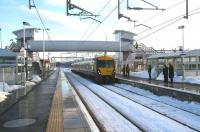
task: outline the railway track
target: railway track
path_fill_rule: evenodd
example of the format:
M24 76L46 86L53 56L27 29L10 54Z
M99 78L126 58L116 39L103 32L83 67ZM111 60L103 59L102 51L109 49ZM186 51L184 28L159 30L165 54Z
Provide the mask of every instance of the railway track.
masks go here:
M200 116L200 112L198 111L193 111L190 109L183 108L175 105L173 103L162 101L153 97L143 95L143 94L137 92L127 88L125 88L121 86L115 85L111 85L117 88L122 89L129 92L143 97L153 100L157 102L159 102L172 107L176 108L181 110L192 114L198 116ZM105 86L101 85L104 87L107 87Z
M73 75L68 73L69 74L66 74L67 77L71 84L72 83L76 83L71 85L77 88L75 88L79 95L81 99L85 98L83 93L83 95L82 95L76 86L78 86L85 91L87 91L83 89L85 88L91 92L92 94L91 95L93 99L92 100L99 100L94 102L100 102L100 101L106 104L104 108L100 108L96 107L94 108L96 112L96 109L101 112L98 112L98 115L95 115L93 108L91 108L90 104L87 104L87 100L86 98L83 102L87 108L91 115L95 121L97 125L98 128L102 131L111 131L109 132L116 131L127 131L125 132L139 131L137 132L143 131L140 128L130 122L123 116L109 105L100 97L97 95L92 91L84 84L78 79ZM111 111L112 115L107 115L103 112L106 112L111 113L108 111ZM117 123L119 122L115 121L118 120L123 121L119 124ZM90 100L91 105L95 106L94 105L94 104ZM99 109L102 109L103 111L102 113ZM104 124L104 120L108 120L105 122ZM100 117L100 118L98 117L99 115ZM125 126L128 125L128 127ZM115 127L117 128L112 128ZM112 117L113 116L115 117ZM119 126L121 127L118 127ZM109 127L111 128L108 128Z
M150 106L140 102L138 102L129 96L135 94L133 95L142 96L129 91L125 91L130 95L128 96L119 92L119 87L112 86L108 86L111 87L115 87L111 89L107 86L101 85L103 86L100 86L82 78L74 74L70 73L70 76L77 80L80 84L87 88L93 93L110 106L121 115L138 128L142 131L147 131L164 130L169 131L179 129L177 130L188 131L199 131L200 129L198 125L197 125L200 120L199 115L176 108L175 107L167 113L163 113L163 112L156 109L155 108L157 104L155 102L156 100L152 100L154 101L154 107L150 107ZM173 117L173 113L171 117L170 115L170 111L172 114L173 110L175 114L178 110L178 112L184 113L184 112L190 115L195 116L195 120L194 121L198 123L182 122L183 119L177 119ZM167 126L158 126L162 124L162 123L167 124L169 125ZM133 115L134 111L140 115ZM114 90L113 89L118 89L118 93ZM152 118L154 118L155 122L152 122ZM137 108L143 110L141 111L137 110ZM146 115L144 111L148 111ZM137 117L141 115L141 119ZM119 101L117 101L113 102L114 99ZM166 105L171 108L172 106ZM160 106L162 106L167 104L163 104ZM155 115L155 117L152 117L152 115ZM150 98L142 97L148 99ZM160 103L162 102L157 101ZM161 124L159 123L162 122Z
M101 85L101 86L106 88L111 91L135 102L149 109L169 118L183 125L187 126L192 129L198 131L200 131L200 126L199 128L198 122L200 121L200 117L199 114L194 113L190 111L188 111L172 105L170 105L161 101L148 97L145 96L137 93L138 92L133 92L130 90L124 89L123 87L115 86L109 86ZM144 102L140 101L136 98L132 97L137 95L152 101L154 102L152 104L148 104ZM124 91L126 91L132 93L130 96L125 94L124 95L122 91L120 94L119 90L115 90L117 89L120 89ZM191 118L195 118L192 122L191 120L188 122L185 121L185 117L183 117L183 115L188 117ZM164 111L165 108L166 110L166 106L169 110L170 108L170 111ZM179 116L176 115L179 114ZM178 119L176 118L177 116L178 118ZM197 118L199 119L195 120ZM174 114L171 113L173 112ZM111 88L112 87L114 88Z

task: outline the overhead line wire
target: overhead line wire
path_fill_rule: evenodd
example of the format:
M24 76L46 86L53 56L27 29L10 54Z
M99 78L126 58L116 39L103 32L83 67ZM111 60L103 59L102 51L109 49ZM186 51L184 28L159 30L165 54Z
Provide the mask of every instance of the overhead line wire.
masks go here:
M184 0L168 7L166 10L158 12L158 13L152 16L151 16L142 22L140 23L145 23L151 20L155 17L170 9L171 9L183 3L184 2L186 1ZM136 28L134 27L130 29L130 31ZM149 30L151 29L146 29ZM145 29L145 31L146 31L146 30Z
M42 24L44 29L45 29L46 32L49 38L50 38L49 33L47 31L44 23L38 10L36 4L35 6L35 1L33 0L32 1L35 7L37 13Z
M181 14L183 15L180 15L171 19L159 24L155 26L150 29L143 31L137 34L138 35L142 34L143 33L153 29L167 23L174 20L179 18L179 17L183 18L185 15L186 14ZM200 8L196 8L196 9L190 11L189 13L191 13L195 11L200 9Z
M93 20L84 33L82 37L82 40L88 32L94 22L94 20ZM111 1L112 0L109 0L104 6L97 14L97 15L101 15L100 14L106 7ZM96 15L95 18L97 17Z
M182 19L184 18L182 17L180 18L179 18L176 20L172 22L157 30L141 38L137 39L137 41L139 41L153 34L154 34L159 31L177 22ZM189 14L189 16L195 15L200 13L199 11L196 12L192 14ZM198 9L200 9L199 7ZM184 16L183 14L182 16ZM190 11L190 13L191 13L191 12Z
M54 44L49 34L45 25L39 12L36 5L35 6L35 2L36 1L32 0L33 3L35 8L40 20L45 31L48 37L48 38L53 45L54 45Z
M93 29L91 33L87 36L85 40L86 40L90 37L92 33L94 33L101 24L114 12L118 7L118 5L103 19L101 23L96 26L97 27ZM119 3L120 4L125 0L123 0Z
M142 22L143 23L145 23L149 21L153 18L162 13L175 7L181 4L187 0L183 0L183 1L177 3L173 5L172 5L165 10L164 11L160 11L160 12L156 14L151 17L150 17Z

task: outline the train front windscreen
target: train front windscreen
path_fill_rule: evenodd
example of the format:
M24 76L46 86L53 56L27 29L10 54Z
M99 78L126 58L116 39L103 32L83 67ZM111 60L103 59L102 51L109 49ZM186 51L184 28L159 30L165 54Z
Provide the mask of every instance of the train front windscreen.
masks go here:
M114 61L112 60L98 60L97 63L97 67L102 68L113 68L114 66Z

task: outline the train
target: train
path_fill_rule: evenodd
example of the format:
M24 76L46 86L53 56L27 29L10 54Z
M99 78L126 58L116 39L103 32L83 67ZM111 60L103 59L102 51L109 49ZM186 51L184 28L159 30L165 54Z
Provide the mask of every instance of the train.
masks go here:
M98 83L111 83L115 81L115 65L114 58L110 56L104 55L102 56L98 56L94 58L89 60L85 60L77 62L71 64L72 72L78 73L84 75L93 79Z

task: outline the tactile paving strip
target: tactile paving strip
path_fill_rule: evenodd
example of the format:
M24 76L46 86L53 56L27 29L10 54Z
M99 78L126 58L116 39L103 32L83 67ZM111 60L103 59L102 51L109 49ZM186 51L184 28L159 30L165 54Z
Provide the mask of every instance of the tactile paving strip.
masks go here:
M49 117L47 126L46 131L47 132L63 132L64 130L63 118L62 109L63 109L62 102L62 97L61 93L60 88L57 87L55 91L52 103L52 105Z

